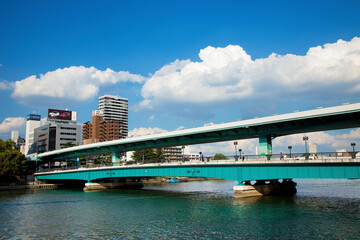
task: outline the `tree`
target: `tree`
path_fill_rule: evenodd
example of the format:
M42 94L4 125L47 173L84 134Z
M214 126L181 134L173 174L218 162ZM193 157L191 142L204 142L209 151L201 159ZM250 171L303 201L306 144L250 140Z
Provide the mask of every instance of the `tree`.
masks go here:
M140 149L133 152L132 158L134 161L141 162L144 160L144 163L152 163L157 162L164 159L164 156L162 148L158 148L156 149Z
M216 160L228 160L228 159L225 155L218 153L214 155L213 159Z
M25 156L21 153L15 148L15 144L14 142L10 140L6 141L6 142L1 139L0 140L0 182L3 183L15 182L17 178L17 177L21 177L24 176L27 172L27 162Z
M67 142L63 145L61 147L62 149L71 147L76 146L78 145L76 144L74 144L70 141Z
M165 158L164 152L162 148L158 147L160 148L156 148L155 151L155 160L164 160Z

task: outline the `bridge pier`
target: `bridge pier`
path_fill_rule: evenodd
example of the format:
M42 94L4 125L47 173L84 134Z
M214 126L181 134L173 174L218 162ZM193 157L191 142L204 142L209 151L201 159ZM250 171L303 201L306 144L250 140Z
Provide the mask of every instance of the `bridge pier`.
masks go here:
M272 154L272 141L271 136L260 136L259 139L259 148L260 154L266 156L268 161L270 158Z
M114 166L119 165L116 163L120 163L120 153L118 152L113 151L112 154L112 165Z
M292 195L296 194L297 190L296 189L296 183L291 180L293 179L285 179L280 183L278 179L274 179L276 180L259 180L253 185L251 185L250 181L246 181L241 185L237 185L233 187L234 191L234 197L237 198L241 198L258 196L269 195Z
M128 181L124 180L126 181L107 182L89 182L85 183L85 187L82 189L85 191L98 190L117 189L140 189L143 187L143 183L140 181Z

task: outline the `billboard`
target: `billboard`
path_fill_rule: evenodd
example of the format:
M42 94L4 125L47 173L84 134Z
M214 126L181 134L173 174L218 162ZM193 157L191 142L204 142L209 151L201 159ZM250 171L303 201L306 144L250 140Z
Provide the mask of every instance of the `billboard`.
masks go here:
M40 121L41 120L41 116L37 114L31 114L27 115L27 120L33 120Z
M76 121L76 112L66 110L48 109L48 114L47 116L49 120L53 119L58 120L75 121Z

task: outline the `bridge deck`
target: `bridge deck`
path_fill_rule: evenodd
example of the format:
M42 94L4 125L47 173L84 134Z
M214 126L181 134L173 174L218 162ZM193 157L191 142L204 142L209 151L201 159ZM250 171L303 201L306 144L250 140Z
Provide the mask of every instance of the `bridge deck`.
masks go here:
M360 178L360 159L338 159L329 158L320 160L274 160L238 161L220 161L202 162L180 163L150 164L89 168L83 168L68 170L59 170L50 172L36 173L35 176L40 180L79 180L91 182L103 179L139 178L169 176L180 177L204 177L225 179L238 181L240 185L243 181L262 180L300 178Z

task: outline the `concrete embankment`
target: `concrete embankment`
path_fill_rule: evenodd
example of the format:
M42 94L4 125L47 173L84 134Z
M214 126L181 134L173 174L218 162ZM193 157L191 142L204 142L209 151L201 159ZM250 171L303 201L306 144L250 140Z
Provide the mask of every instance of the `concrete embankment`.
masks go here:
M29 189L55 189L61 186L62 185L56 184L26 184L22 185L16 185L0 186L0 191L16 190Z

